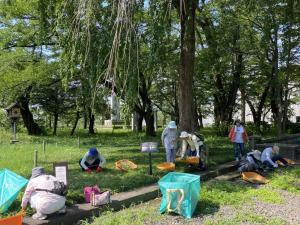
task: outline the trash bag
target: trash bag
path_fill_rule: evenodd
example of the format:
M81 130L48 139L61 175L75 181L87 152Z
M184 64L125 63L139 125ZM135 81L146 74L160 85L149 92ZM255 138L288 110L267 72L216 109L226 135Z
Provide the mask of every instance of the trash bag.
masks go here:
M20 190L27 184L28 180L21 176L16 174L8 169L0 170L0 213L6 212L10 206L17 197Z
M179 214L186 218L191 218L194 212L196 207L199 200L200 192L200 176L186 173L171 172L166 175L160 179L158 183L162 194L162 199L160 207L160 213L169 212L174 212Z

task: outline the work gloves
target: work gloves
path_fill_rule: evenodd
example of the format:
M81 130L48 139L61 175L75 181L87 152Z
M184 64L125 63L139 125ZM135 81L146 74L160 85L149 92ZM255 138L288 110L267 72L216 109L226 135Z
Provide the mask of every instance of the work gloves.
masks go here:
M102 167L98 166L96 170L97 174L98 173L102 171Z
M102 172L102 167L98 166L96 170L97 173ZM85 172L90 173L92 173L92 170L90 169L86 169Z

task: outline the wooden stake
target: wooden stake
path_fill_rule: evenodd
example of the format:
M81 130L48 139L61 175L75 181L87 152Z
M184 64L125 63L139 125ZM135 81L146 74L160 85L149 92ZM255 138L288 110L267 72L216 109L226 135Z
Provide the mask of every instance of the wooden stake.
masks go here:
M36 148L34 151L34 167L37 167L38 165L38 151Z

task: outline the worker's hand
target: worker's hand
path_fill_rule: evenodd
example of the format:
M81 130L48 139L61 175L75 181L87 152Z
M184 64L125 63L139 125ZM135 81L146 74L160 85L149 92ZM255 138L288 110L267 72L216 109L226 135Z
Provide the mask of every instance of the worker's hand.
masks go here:
M97 174L98 173L102 171L102 167L98 166L96 170Z
M85 170L87 173L91 173L93 171L91 169L87 169Z

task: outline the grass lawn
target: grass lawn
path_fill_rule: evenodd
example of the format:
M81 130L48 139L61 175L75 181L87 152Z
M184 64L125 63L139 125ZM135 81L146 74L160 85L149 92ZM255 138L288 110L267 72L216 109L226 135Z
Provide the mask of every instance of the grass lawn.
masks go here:
M27 178L30 177L34 161L34 150L38 149L38 165L44 167L48 173L52 173L53 162L67 161L69 165L69 192L67 198L68 204L83 202L83 187L97 184L101 188L106 189L110 189L112 193L124 191L156 182L164 173L157 170L154 165L165 161L165 156L164 149L161 148L159 153L152 154L153 158L154 170L152 176L148 175L148 155L140 153L139 143L146 141L160 141L160 131L157 137L147 137L142 134L137 134L127 130L116 129L115 131L102 129L96 135L90 136L81 131L80 136L80 148L78 148L78 138L69 136L67 132L61 131L58 136L29 136L24 133L18 133L18 143L14 145L10 144L11 134L7 131L0 131L0 169L5 168L9 169ZM202 131L205 136L205 142L209 149L209 165L212 167L223 162L232 160L233 151L229 140L225 137L216 137L211 129L207 129ZM78 164L79 159L83 156L86 151L92 146L96 146L107 160L107 163L104 172L97 174L88 174L81 171ZM124 159L130 159L138 165L137 170L124 173L117 171L114 166L115 160ZM19 210L21 195L17 199L9 211ZM44 154L42 144L46 140L46 150ZM183 167L178 167L178 171L183 170Z
M273 174L269 174L270 183L263 185L249 185L239 180L234 182L228 181L209 181L201 185L201 196L195 213L193 219L184 219L177 215L167 214L159 215L159 209L160 199L158 199L117 212L106 212L101 216L95 219L90 225L110 225L117 224L121 225L142 224L161 224L195 224L214 225L218 224L222 225L241 224L272 224L276 225L289 224L300 224L299 208L300 204L300 166L284 170L280 170ZM83 220L82 225L90 224Z

